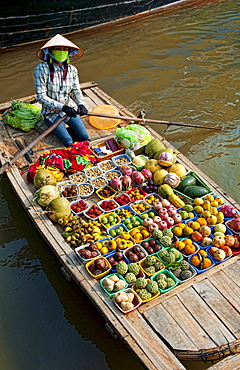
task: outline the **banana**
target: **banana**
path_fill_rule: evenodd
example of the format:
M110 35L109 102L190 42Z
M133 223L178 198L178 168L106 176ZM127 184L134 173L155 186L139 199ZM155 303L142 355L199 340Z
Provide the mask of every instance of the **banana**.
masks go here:
M74 230L70 227L68 225L65 229L65 232L73 231Z

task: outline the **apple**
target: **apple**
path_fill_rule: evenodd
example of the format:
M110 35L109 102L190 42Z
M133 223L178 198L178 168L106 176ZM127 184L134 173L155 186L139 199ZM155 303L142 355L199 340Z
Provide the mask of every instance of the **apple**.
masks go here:
M162 230L168 228L167 223L165 220L161 220L159 223L159 229Z
M162 213L158 215L161 217L161 219L165 219L169 217L168 212L166 211L162 212L160 212Z
M171 217L173 218L175 224L180 223L182 220L182 216L178 213L177 213Z
M170 201L169 201L166 199L162 199L161 202L163 206L163 207L167 207L171 205Z
M171 217L176 214L177 214L177 210L174 206L170 206L166 209L168 209L168 215Z
M153 222L158 224L161 220L161 217L157 216L155 216L152 218Z
M146 227L151 226L149 225L153 224L153 219L149 217L147 219L146 217L143 221L143 225Z
M223 224L218 224L214 226L214 232L220 232L224 234L226 233L226 226Z
M161 202L160 201L156 201L158 202L155 202L152 206L153 209L158 211L159 209L163 208L163 206Z
M154 230L158 230L159 228L158 224L154 223L152 223L152 224L148 226L148 228L149 232L153 232Z
M169 229L171 227L174 225L174 221L173 218L169 217L165 219L165 220Z

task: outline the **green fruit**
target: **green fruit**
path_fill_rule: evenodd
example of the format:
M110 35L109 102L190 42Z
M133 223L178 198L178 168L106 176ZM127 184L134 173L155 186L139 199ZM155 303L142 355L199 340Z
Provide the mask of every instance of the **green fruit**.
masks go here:
M113 229L109 231L109 232L112 237L116 237L117 235L117 234L116 230Z
M107 224L108 222L108 218L107 217L103 217L102 216L101 221L103 224Z
M149 218L153 218L155 215L155 213L153 212L149 212L148 215Z
M140 216L142 220L143 220L151 216L148 215L150 214L145 213L141 215Z
M116 218L110 215L108 218L108 222L110 222L110 223L114 221L115 219Z

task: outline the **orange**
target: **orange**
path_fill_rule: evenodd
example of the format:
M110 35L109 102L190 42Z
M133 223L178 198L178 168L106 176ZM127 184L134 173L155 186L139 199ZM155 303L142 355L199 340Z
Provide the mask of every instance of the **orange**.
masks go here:
M207 222L205 218L201 217L200 217L196 219L196 223L197 222L202 226L207 225Z
M185 243L182 241L178 241L176 242L175 243L175 247L179 250L181 251L182 250L185 248Z
M188 244L192 244L192 240L188 238L184 239L183 241L185 245Z
M179 226L182 230L183 229L187 226L183 223L178 224L178 228Z
M189 225L194 231L198 230L199 229L201 225L196 221L191 221Z
M198 266L200 265L201 261L198 255L194 255L193 257L192 255L191 262L192 264L197 267Z
M180 237L182 236L183 232L182 228L178 226L174 227L172 230L174 235Z
M196 252L196 248L194 244L186 244L184 250L185 253L189 255L194 253Z
M202 266L202 269L205 269L211 266L212 264L211 260L209 258L205 258Z

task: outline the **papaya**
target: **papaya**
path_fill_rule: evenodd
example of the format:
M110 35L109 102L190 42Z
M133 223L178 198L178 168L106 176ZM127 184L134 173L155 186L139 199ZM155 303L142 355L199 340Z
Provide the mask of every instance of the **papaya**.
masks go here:
M168 199L176 208L180 208L184 206L185 206L185 202L181 199L180 198L180 197L175 194L173 194L169 196Z
M158 192L161 197L164 198L168 199L168 197L172 195L173 194L174 194L172 187L167 184L162 184L164 185L160 185L158 189Z

